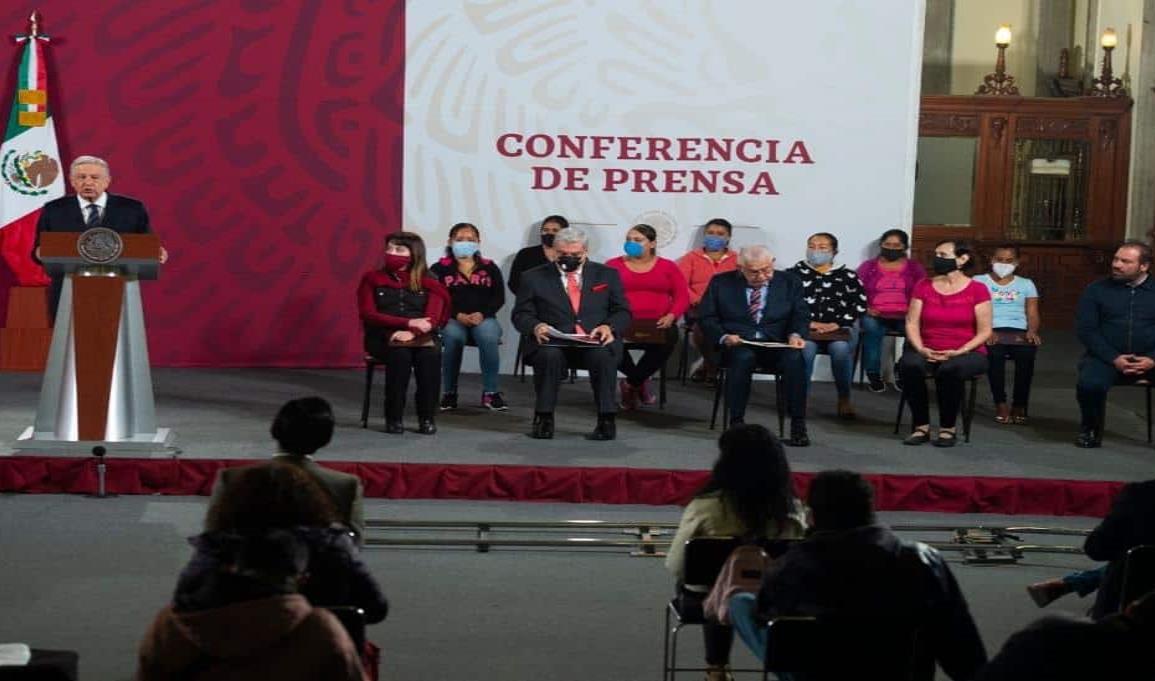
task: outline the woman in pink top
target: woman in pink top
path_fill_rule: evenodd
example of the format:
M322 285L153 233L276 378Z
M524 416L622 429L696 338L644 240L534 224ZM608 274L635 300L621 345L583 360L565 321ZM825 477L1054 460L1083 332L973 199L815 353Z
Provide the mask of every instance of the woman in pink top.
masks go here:
M665 363L676 344L675 322L689 308L690 294L685 278L674 262L656 255L656 230L649 225L639 224L628 231L624 245L625 256L610 259L606 264L619 272L624 290L634 322L656 322L656 326L667 334L666 343L647 346L641 359L635 363L629 351L624 352L620 368L626 377L620 384L622 406L626 409L636 408L639 401L647 405L656 404L657 398L652 390L651 378Z
M934 276L918 283L914 288L906 319L907 343L898 367L912 414L913 431L903 442L908 445L920 445L930 441L929 398L925 379L928 374L934 376L939 407L940 427L934 446L951 447L956 444L955 423L962 403L965 381L986 371L988 366L985 344L992 331L992 306L990 293L986 286L972 279L963 272L973 265L972 248L964 240L946 240L936 244L933 268Z
M901 332L904 327L904 322L910 298L916 284L927 277L921 264L908 258L909 236L901 229L891 229L884 232L879 240L879 257L864 261L859 267L857 273L867 296L867 313L861 320L861 363L872 392L884 392L886 387L881 378L881 360L882 342L887 332Z
M689 251L678 260L678 266L688 283L690 295L690 308L686 316L687 325L693 324L692 337L694 344L702 355L701 364L692 372L691 379L696 382L711 381L716 374L716 350L704 342L700 327L693 323L697 318L697 307L712 277L721 273L737 270L737 252L729 248L732 231L732 224L724 218L713 218L704 227L702 248Z

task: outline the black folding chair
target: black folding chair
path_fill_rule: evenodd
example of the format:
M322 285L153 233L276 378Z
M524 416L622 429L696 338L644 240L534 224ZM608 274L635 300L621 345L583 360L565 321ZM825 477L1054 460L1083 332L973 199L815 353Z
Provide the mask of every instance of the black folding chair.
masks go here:
M378 366L384 368L384 361L367 353L364 356L365 366L365 381L364 392L361 416L361 428L367 428L369 416L375 371Z
M727 368L723 365L719 366L715 389L712 413L710 425L711 430L715 429L720 404L722 408L722 429L727 430L729 423L729 416L728 401L726 397ZM785 399L785 387L783 381L783 373L776 371L756 368L753 374L774 375L775 391L775 408L777 413L779 437L783 438L785 434L785 413L783 406Z
M1124 387L1136 387L1145 389L1145 400L1146 432L1148 445L1153 442L1152 411L1152 390L1153 386L1152 382L1146 379L1141 379L1134 381L1121 381L1116 383L1117 386ZM1104 434L1106 421L1106 405L1104 405L1100 419L1100 427L1099 432Z
M1141 545L1132 548L1128 551L1124 560L1123 573L1120 601L1120 607L1124 608L1131 603L1148 594L1155 591L1155 545Z
M666 330L658 329L654 326L635 321L633 325L623 338L623 349L625 353L631 350L647 350L655 346L673 345L677 343L677 330L673 327ZM659 407L664 410L667 400L667 366L669 362L668 356L659 371Z
M985 374L980 374L968 379L968 394L960 406L961 415L963 423L964 442L970 443L971 427L974 416L977 394L978 379L985 377ZM894 435L899 433L907 403L906 392L902 391L900 395L894 429ZM928 373L923 380L933 380L933 374Z

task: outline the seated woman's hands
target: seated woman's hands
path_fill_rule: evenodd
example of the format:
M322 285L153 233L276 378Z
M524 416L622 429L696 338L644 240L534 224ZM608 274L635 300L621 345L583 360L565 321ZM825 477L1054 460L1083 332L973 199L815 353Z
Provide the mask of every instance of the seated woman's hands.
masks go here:
M431 319L424 317L410 320L408 324L409 328L421 334L428 333L433 329Z
M390 341L401 342L409 342L415 339L416 335L412 331L402 330L397 330L390 337Z

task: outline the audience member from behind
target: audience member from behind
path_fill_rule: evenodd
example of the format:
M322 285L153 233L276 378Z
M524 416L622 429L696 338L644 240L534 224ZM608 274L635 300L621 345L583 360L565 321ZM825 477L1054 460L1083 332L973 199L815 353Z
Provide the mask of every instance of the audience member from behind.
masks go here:
M965 600L949 567L937 551L923 544L902 542L889 528L876 521L871 486L857 473L837 470L820 472L810 484L807 500L814 528L808 538L790 547L766 572L760 594L736 594L731 600L731 618L742 639L760 659L766 650L766 620L781 616L807 616L860 623L862 637L889 643L906 640L905 633L915 633L913 659L903 659L901 654L870 662L832 650L830 678L850 678L840 672L861 673L870 664L869 678L902 678L931 681L934 677L936 661L952 680L971 679L987 660L984 647ZM889 661L896 666L891 669L878 668Z
M1155 284L1149 277L1153 249L1147 244L1137 241L1126 241L1118 247L1113 257L1111 277L1091 283L1082 294L1076 312L1077 334L1086 351L1078 366L1077 397L1081 414L1080 432L1075 444L1081 448L1095 448L1101 446L1104 417L1108 391L1116 384L1131 384L1141 380L1155 380Z
M1155 668L1155 651L1150 644L1155 638L1155 591L1131 604L1123 611L1096 622L1068 616L1052 616L1041 619L1011 636L997 654L977 677L977 681L1018 681L1022 679L1037 679L1049 681L1085 681L1089 679L1109 679L1113 681L1147 681Z
M298 466L316 478L328 492L336 508L339 522L349 527L360 543L364 530L363 507L363 487L359 477L318 465L314 459L315 453L331 441L335 426L335 421L330 403L320 397L313 396L291 400L281 407L270 428L271 437L278 443L278 452L274 458L274 462ZM211 507L227 491L243 467L220 469L212 492Z
M687 325L693 325L691 339L701 354L700 364L691 372L691 381L712 383L717 372L717 349L705 341L700 325L695 323L698 317L698 306L710 281L715 275L736 270L738 254L730 246L733 227L725 218L713 218L703 228L702 248L686 252L677 262L688 283L691 307L686 314Z
M805 511L794 494L790 468L781 442L762 425L740 424L732 427L719 437L719 454L709 480L686 507L666 558L666 566L681 582L684 575L684 552L686 542L696 537L710 536L725 537L737 536L752 539L799 539L805 530ZM708 681L722 681L727 678L730 653L733 641L733 627L708 621L703 627L705 642Z
M197 591L162 609L140 643L137 681L201 680L223 681L259 679L275 679L282 681L326 679L358 681L366 678L355 646L336 617L322 609L316 609L297 589L307 578L310 551L294 534L281 529L260 535L253 535L239 542L230 560L218 564L200 583Z
M388 604L377 582L363 563L348 531L338 524L339 517L330 496L317 480L298 466L276 462L238 469L230 485L214 498L207 512L204 533L191 539L195 553L178 580L174 601L179 607L183 600L201 589L202 583L224 565L232 564L244 539L277 530L289 530L308 547L310 554L309 580L301 586L301 593L315 606L357 606L364 610L367 623L380 622L387 616Z
M518 292L522 274L528 270L555 261L557 256L557 252L554 246L554 239L561 230L569 227L569 221L562 215L550 215L543 219L540 225L539 233L540 243L528 246L518 251L511 265L508 280L509 289L515 296Z
M974 280L988 287L992 300L993 332L988 342L989 381L996 412L995 420L1000 423L1025 424L1037 348L1042 342L1038 332L1040 327L1039 294L1032 279L1015 275L1020 262L1019 246L1005 245L995 249L992 255L991 273L976 276ZM1013 402L1008 406L1005 385L1005 367L1007 359L1013 360L1015 366Z
M957 442L955 425L962 405L965 381L988 370L986 343L992 331L991 295L987 287L973 280L964 273L972 267L974 256L969 243L959 240L944 240L935 245L934 277L918 282L912 295L905 328L907 341L898 367L912 415L912 433L903 442L908 445L921 445L931 440L930 433L929 397L925 378L929 373L935 380L940 426L933 445L952 448Z
M881 354L882 343L887 332L904 333L906 312L916 284L926 278L926 272L922 265L908 257L909 239L907 233L899 229L892 229L884 232L878 242L880 251L877 257L864 261L859 267L857 273L867 295L867 313L861 320L862 366L872 392L884 392L885 388L881 372L882 363Z

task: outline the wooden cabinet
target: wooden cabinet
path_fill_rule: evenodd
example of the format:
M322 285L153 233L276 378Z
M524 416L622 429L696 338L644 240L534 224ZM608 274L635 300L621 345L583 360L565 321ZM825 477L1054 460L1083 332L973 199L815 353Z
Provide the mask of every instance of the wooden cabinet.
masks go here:
M1126 234L1131 99L968 96L925 96L921 101L913 247L916 257L929 264L935 242L945 238L971 239L985 255L998 244L1010 242L1020 245L1024 260L1022 271L1038 284L1048 327L1070 326L1075 303L1087 283L1107 274L1113 248ZM980 271L988 267L984 256L978 264Z

